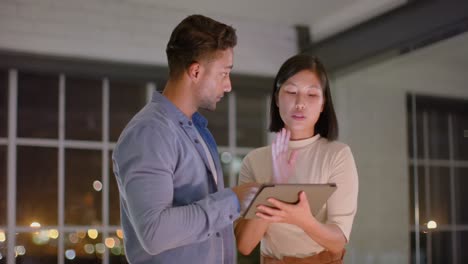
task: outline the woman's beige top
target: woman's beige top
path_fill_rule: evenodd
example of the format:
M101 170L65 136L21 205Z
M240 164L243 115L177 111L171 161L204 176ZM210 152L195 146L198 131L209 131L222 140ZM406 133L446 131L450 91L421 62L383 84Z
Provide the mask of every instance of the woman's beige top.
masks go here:
M316 217L320 222L337 225L342 231L348 242L357 206L358 184L358 176L353 156L349 147L345 144L335 141L331 142L317 135L311 138L297 141L290 141L289 149L298 149L295 174L291 176L288 183L336 183L337 188ZM285 256L306 257L320 252L324 249L313 240L300 228L289 224L275 223L270 225L261 243L261 250L262 254L278 258ZM244 159L239 178L239 184L250 182L271 183L272 173L271 145L251 151Z

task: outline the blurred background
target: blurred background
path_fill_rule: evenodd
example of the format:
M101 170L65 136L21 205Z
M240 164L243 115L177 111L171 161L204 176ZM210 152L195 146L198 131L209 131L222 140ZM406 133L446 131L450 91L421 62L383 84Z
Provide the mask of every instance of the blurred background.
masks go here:
M468 1L442 0L305 0L201 1L163 0L0 0L0 264L27 263L126 263L120 226L118 192L111 166L111 153L121 131L130 118L148 101L153 90L163 89L167 73L165 47L172 29L185 17L194 13L200 13L234 26L238 32L232 92L219 103L215 113L204 112L217 142L227 185L235 185L243 157L251 150L269 143L272 136L267 132L269 93L277 70L284 60L297 53L309 53L320 57L330 73L333 98L339 119L340 140L350 145L357 164L360 182L359 203L350 242L347 248L346 263L468 263L468 194L464 189L468 182ZM258 263L258 250L250 256L238 258L239 263Z

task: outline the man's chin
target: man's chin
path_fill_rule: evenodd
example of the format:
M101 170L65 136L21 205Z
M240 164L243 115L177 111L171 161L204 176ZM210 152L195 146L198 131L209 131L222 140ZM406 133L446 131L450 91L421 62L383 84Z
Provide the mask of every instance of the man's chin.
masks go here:
M216 104L212 104L214 105L204 106L200 106L201 109L213 112L214 111L216 110Z

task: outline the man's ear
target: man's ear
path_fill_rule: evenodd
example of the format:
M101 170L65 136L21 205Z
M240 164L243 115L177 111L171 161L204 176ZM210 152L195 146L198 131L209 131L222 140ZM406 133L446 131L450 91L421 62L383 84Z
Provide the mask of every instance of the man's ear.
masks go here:
M201 64L197 62L193 62L189 67L188 66L187 73L189 77L192 81L197 82L199 79L202 68Z

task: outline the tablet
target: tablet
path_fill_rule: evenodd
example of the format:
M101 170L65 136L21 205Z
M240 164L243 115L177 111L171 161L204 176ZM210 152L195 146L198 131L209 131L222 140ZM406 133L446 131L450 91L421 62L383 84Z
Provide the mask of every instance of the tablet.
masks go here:
M299 194L302 190L305 192L309 203L312 214L315 216L323 206L331 195L336 189L337 187L335 183L329 183L327 184L269 184L261 186L255 197L247 208L246 212L244 213L243 217L247 219L254 218L258 218L255 214L257 210L257 206L262 204L264 205L271 206L273 205L266 200L270 198L275 198L281 201L293 204L299 202Z

